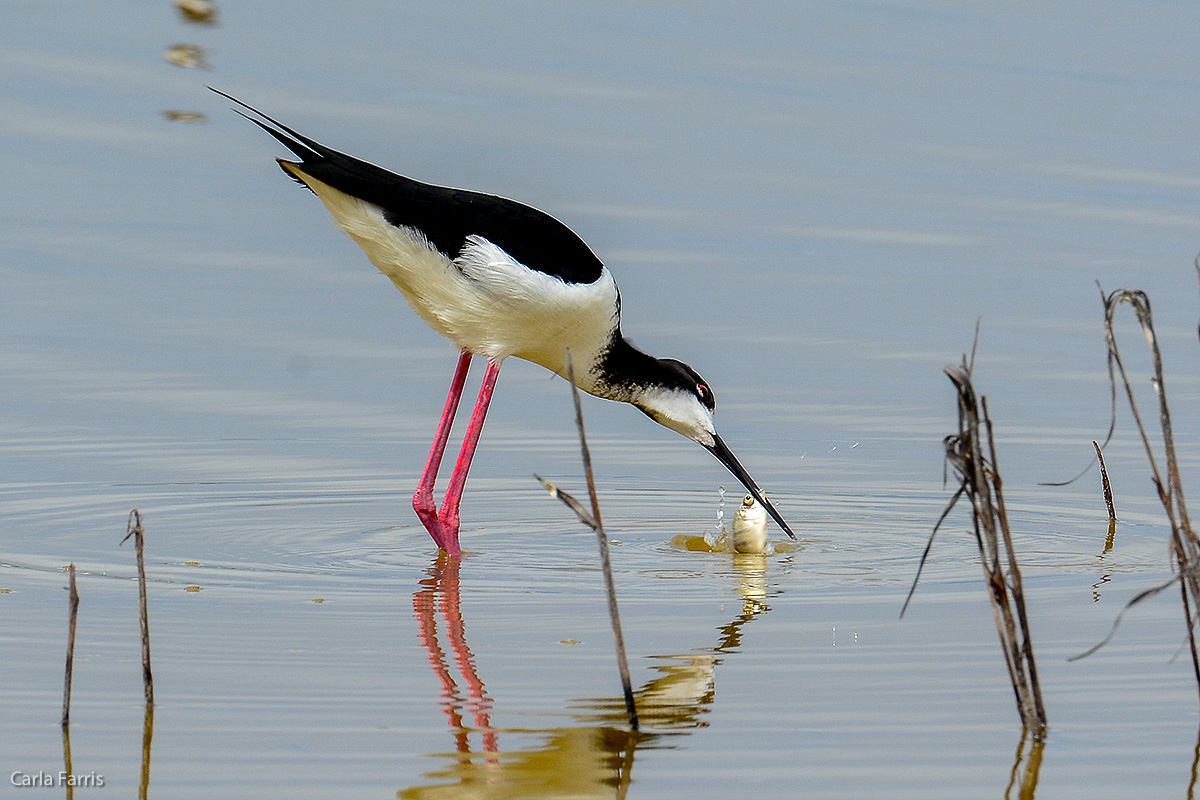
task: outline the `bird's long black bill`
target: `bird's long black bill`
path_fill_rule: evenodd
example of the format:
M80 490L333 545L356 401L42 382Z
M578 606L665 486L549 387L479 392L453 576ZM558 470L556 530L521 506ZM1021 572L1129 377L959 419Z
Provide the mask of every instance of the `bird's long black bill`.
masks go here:
M761 490L753 479L725 444L720 437L714 434L714 444L706 447L745 487L751 494L768 512L788 536L795 540L796 538L790 527L771 503L766 499Z

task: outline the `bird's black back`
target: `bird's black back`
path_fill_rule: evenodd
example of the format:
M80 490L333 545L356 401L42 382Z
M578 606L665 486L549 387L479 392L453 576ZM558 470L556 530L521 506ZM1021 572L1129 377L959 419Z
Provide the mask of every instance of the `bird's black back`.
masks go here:
M470 235L480 236L498 246L527 267L559 278L568 283L591 283L600 278L603 265L586 244L566 226L538 209L499 196L421 183L327 147L300 134L232 96L213 90L265 119L270 125L252 119L302 160L297 165L302 172L338 190L382 208L388 223L418 229L437 249L451 259L458 257Z

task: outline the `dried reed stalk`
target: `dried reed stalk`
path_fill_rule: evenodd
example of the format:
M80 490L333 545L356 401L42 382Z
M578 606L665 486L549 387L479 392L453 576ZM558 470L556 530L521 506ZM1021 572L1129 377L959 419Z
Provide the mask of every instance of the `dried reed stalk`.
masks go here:
M152 706L154 702L148 622L147 587L144 558L144 531L140 514L136 508L130 512L126 535L121 544L132 536L135 542L139 587L139 614L144 687L146 703Z
M78 611L80 599L77 591L75 566L72 562L68 567L69 579L69 619L65 669L63 706L61 724L63 743L64 775L70 776L74 775L70 740L70 707L73 672L73 663ZM73 781L67 780L66 785L66 800L73 800Z
M974 531L998 633L1023 725L1037 741L1045 736L1046 718L1031 641L1020 572L1010 531L997 462L992 424L985 397L978 401L971 379L973 356L959 367L949 366L944 370L957 390L959 431L944 440L947 462L959 477L959 487L943 511L930 536L905 607L911 598L936 532L952 508L965 496L971 501ZM980 424L981 420L986 431L986 450Z
M63 705L61 723L65 731L69 725L70 716L71 690L73 674L73 661L76 637L77 618L80 599L77 591L75 566L72 562L68 567L69 579L69 621L65 668ZM67 758L69 762L69 740L64 739L68 743Z
M1102 488L1104 497L1109 515L1109 519L1110 523L1115 523L1116 519L1115 510L1110 482L1100 445L1093 440L1093 444L1099 465L1100 472L1102 480Z
M1200 541L1190 523L1176 457L1170 413L1166 395L1162 358L1154 326L1149 298L1144 291L1119 289L1107 295L1101 294L1105 309L1105 331L1108 354L1108 368L1112 400L1112 420L1110 424L1109 438L1115 428L1117 388L1116 376L1118 372L1152 472L1152 479L1171 526L1169 549L1179 571L1170 580L1135 595L1119 613L1106 637L1100 643L1070 660L1076 660L1091 654L1111 640L1124 614L1133 606L1164 591L1178 581L1180 585L1184 617L1197 687L1200 692L1200 655L1197 651L1193 608L1200 609ZM1153 383L1159 404L1159 421L1162 433L1166 474L1164 478L1140 413L1117 342L1114 325L1116 311L1122 303L1128 303L1134 312L1150 347L1153 369Z
M639 722L631 682L611 564L608 539L603 527L588 444L586 438L580 397L574 374L572 357L568 351L568 377L571 384L577 424L580 438L582 458L588 487L591 509L590 514L576 498L535 474L536 478L551 495L561 500L576 513L580 521L595 531L599 549L602 571L604 576L610 617L626 708L630 726L633 731L639 730Z

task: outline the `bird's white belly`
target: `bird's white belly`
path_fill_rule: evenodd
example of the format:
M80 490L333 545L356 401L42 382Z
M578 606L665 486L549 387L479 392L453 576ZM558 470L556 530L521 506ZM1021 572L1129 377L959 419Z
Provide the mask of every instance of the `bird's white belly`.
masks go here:
M479 237L470 237L461 255L453 261L437 251L418 230L387 223L380 208L344 193L306 175L304 179L351 238L362 248L372 263L399 289L415 312L435 330L469 351L498 361L512 355L537 363L566 377L567 351L571 352L580 389L594 389L591 373L616 327L617 288L607 268L596 282L574 285L522 265L495 244Z

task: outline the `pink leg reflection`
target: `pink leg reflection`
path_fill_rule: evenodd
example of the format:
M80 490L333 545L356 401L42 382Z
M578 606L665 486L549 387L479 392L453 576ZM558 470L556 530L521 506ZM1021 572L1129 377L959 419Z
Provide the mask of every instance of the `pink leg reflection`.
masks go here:
M492 702L476 669L473 656L466 642L464 623L461 612L459 573L462 560L441 552L429 573L431 577L421 581L423 588L414 594L413 603L415 615L419 625L419 637L428 654L430 665L442 684L441 703L455 737L457 752L470 753L469 732L463 725L463 707L469 707L477 729L482 733L484 753L498 752L498 738L490 723ZM465 701L450 671L446 655L437 641L435 606L440 610L447 626L446 636L454 656L454 662L466 684L469 701Z

